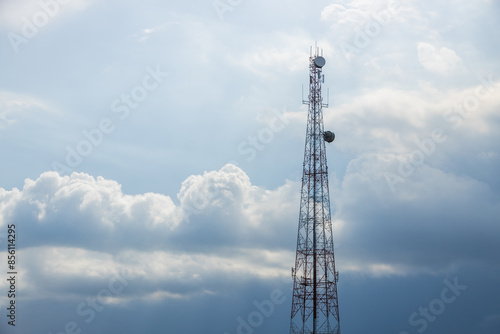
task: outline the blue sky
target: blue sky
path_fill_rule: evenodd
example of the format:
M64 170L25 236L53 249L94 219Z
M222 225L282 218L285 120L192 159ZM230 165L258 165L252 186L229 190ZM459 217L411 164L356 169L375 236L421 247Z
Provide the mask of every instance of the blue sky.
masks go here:
M4 0L0 2L0 153L2 157L0 191L0 281L1 333L45 334L54 333L204 333L215 334L288 332L291 302L290 269L294 262L307 108L301 102L301 84L307 87L309 47L317 41L326 59L324 87L329 87L330 107L324 110L325 127L337 134L327 153L329 167L337 265L340 272L339 301L343 333L498 333L500 329L500 176L500 154L499 3L491 0L457 1L297 1L284 2L231 0L176 2L168 1ZM16 222L19 272L16 328L7 325L6 226Z

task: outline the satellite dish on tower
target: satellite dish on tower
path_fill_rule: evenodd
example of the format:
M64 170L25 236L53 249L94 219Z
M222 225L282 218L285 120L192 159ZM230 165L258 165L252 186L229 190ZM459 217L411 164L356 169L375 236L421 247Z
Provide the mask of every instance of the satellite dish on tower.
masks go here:
M317 56L314 60L314 65L319 68L322 68L326 63L326 59L321 56Z
M335 138L335 134L331 131L327 131L323 133L324 140L329 143L333 142Z

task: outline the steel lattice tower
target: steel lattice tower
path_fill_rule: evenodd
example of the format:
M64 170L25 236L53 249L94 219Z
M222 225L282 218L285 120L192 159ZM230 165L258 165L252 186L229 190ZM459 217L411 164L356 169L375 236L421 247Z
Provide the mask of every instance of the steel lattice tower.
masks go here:
M309 60L310 78L308 100L303 101L308 107L307 133L306 133L302 183L295 267L292 271L293 282L293 296L292 300L290 334L340 334L340 327L337 291L338 273L335 268L334 251L330 204L327 163L325 151L325 141L332 142L335 136L331 131L324 131L322 108L328 106L322 102L321 85L325 80L321 70L325 64L325 60L320 54L316 47L313 54L312 49Z

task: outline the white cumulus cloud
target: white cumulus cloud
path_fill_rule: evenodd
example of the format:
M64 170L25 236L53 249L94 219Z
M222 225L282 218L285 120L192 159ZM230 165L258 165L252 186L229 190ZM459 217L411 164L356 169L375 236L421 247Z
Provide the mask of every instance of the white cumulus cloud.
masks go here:
M191 176L183 183L176 204L169 196L153 193L130 195L122 193L120 184L115 181L82 173L74 173L69 176L61 176L54 172L45 172L36 180L26 179L22 189L6 190L0 187L0 229L5 230L13 222L22 238L22 251L26 259L22 265L26 290L32 298L84 295L106 284L110 277L125 269L139 286L128 289L130 295L110 299L111 303L126 302L132 299L155 300L165 298L179 298L215 292L223 287L218 282L225 278L249 276L259 278L281 277L288 273L294 254L277 238L280 230L294 218L298 192L296 183L289 182L275 190L268 190L252 185L247 175L235 165L227 165L219 170ZM293 240L294 227L287 239Z
M418 53L418 57L421 64L424 68L430 71L437 72L448 72L453 70L457 68L462 62L461 58L455 53L457 52L445 47L441 47L438 51L438 48L428 43L421 42L417 44Z

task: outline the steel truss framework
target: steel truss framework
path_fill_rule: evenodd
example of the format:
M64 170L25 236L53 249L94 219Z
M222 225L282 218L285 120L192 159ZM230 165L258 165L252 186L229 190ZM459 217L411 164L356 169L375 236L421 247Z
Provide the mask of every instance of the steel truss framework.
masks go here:
M335 268L334 249L330 205L327 162L325 151L323 116L322 108L328 106L322 102L321 85L324 80L322 72L322 65L314 61L320 56L317 49L310 55L310 79L308 100L302 102L308 105L308 116L303 169L295 267L292 271L293 283L293 294L291 314L290 334L340 334L340 327L337 291L338 273Z

